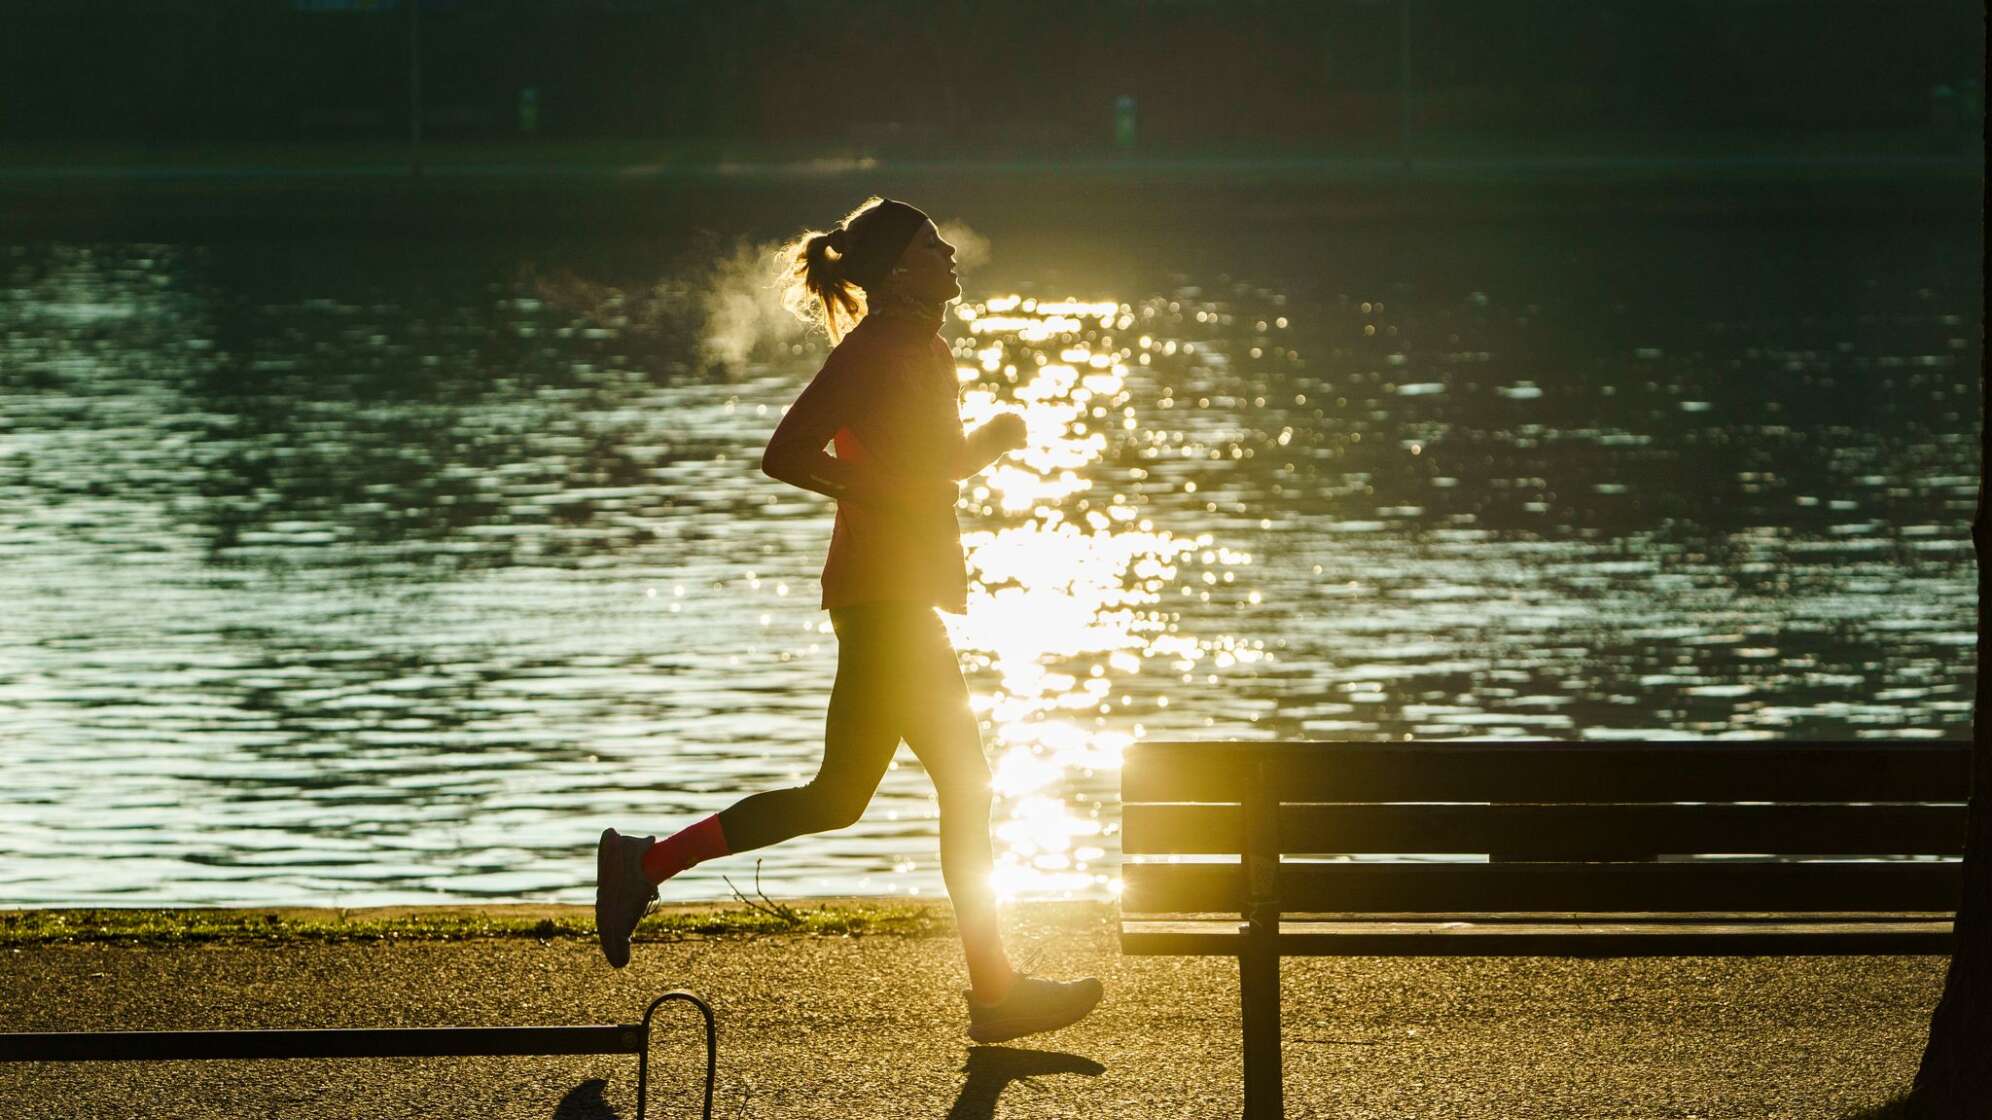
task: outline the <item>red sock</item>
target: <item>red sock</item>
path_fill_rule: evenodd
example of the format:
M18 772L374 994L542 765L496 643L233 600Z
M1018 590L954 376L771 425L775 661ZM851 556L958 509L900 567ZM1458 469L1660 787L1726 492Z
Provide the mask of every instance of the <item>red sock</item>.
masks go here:
M642 869L651 883L660 883L696 864L728 854L729 850L718 815L714 814L695 823L650 847L642 856Z

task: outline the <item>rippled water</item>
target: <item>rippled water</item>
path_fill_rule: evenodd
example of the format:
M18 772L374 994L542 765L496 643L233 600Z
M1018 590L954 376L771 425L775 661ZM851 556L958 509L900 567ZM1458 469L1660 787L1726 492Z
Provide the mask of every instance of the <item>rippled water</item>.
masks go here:
M999 884L1006 896L1107 895L1115 886L1117 753L1139 738L1964 737L1975 670L1969 521L1977 493L1978 230L1929 230L1514 234L1444 230L1325 245L1298 231L1188 262L1111 244L1027 243L979 280L952 323L967 419L1025 406L1033 445L965 488L961 516L974 582L969 616L951 620L996 772ZM814 769L836 652L815 584L830 526L828 503L758 474L759 449L822 353L773 328L728 264L602 283L604 247L42 244L0 248L0 765L0 905L369 904L503 898L585 901L601 826L661 832ZM905 750L860 825L760 852L771 894L940 893L931 789ZM676 897L720 897L755 874L746 856L688 872Z

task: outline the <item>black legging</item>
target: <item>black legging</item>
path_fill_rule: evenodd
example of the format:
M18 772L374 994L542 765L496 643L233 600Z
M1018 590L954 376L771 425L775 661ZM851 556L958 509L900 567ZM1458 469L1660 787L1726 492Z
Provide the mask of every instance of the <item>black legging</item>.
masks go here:
M736 853L770 845L795 836L844 828L861 818L902 738L927 770L939 797L943 876L959 906L965 888L985 885L992 862L988 829L991 800L989 772L965 684L945 628L931 605L883 602L831 609L831 621L839 643L838 666L827 718L824 752L818 774L808 784L752 794L719 813L728 849Z

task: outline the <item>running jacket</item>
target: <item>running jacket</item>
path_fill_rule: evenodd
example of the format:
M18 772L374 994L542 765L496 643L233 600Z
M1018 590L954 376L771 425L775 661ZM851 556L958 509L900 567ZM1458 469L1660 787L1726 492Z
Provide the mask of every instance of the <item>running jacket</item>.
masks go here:
M838 499L833 535L821 578L823 610L885 600L930 604L959 615L966 612L966 568L954 503L943 496L920 499L914 509L880 497L904 493L908 480L926 480L926 494L946 494L936 483L961 479L966 473L967 444L959 412L959 388L952 351L928 323L867 315L841 341L780 422L770 440L764 462L776 476L813 477L819 485L835 477L851 483L824 489ZM835 441L835 463L825 466L824 444Z

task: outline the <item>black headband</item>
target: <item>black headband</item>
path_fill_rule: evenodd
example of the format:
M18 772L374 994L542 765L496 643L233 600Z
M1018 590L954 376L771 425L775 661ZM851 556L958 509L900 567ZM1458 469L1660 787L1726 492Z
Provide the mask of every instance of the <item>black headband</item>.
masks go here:
M869 292L878 287L928 216L918 209L902 202L887 199L857 218L856 229L842 228L844 246L841 250L844 276Z

